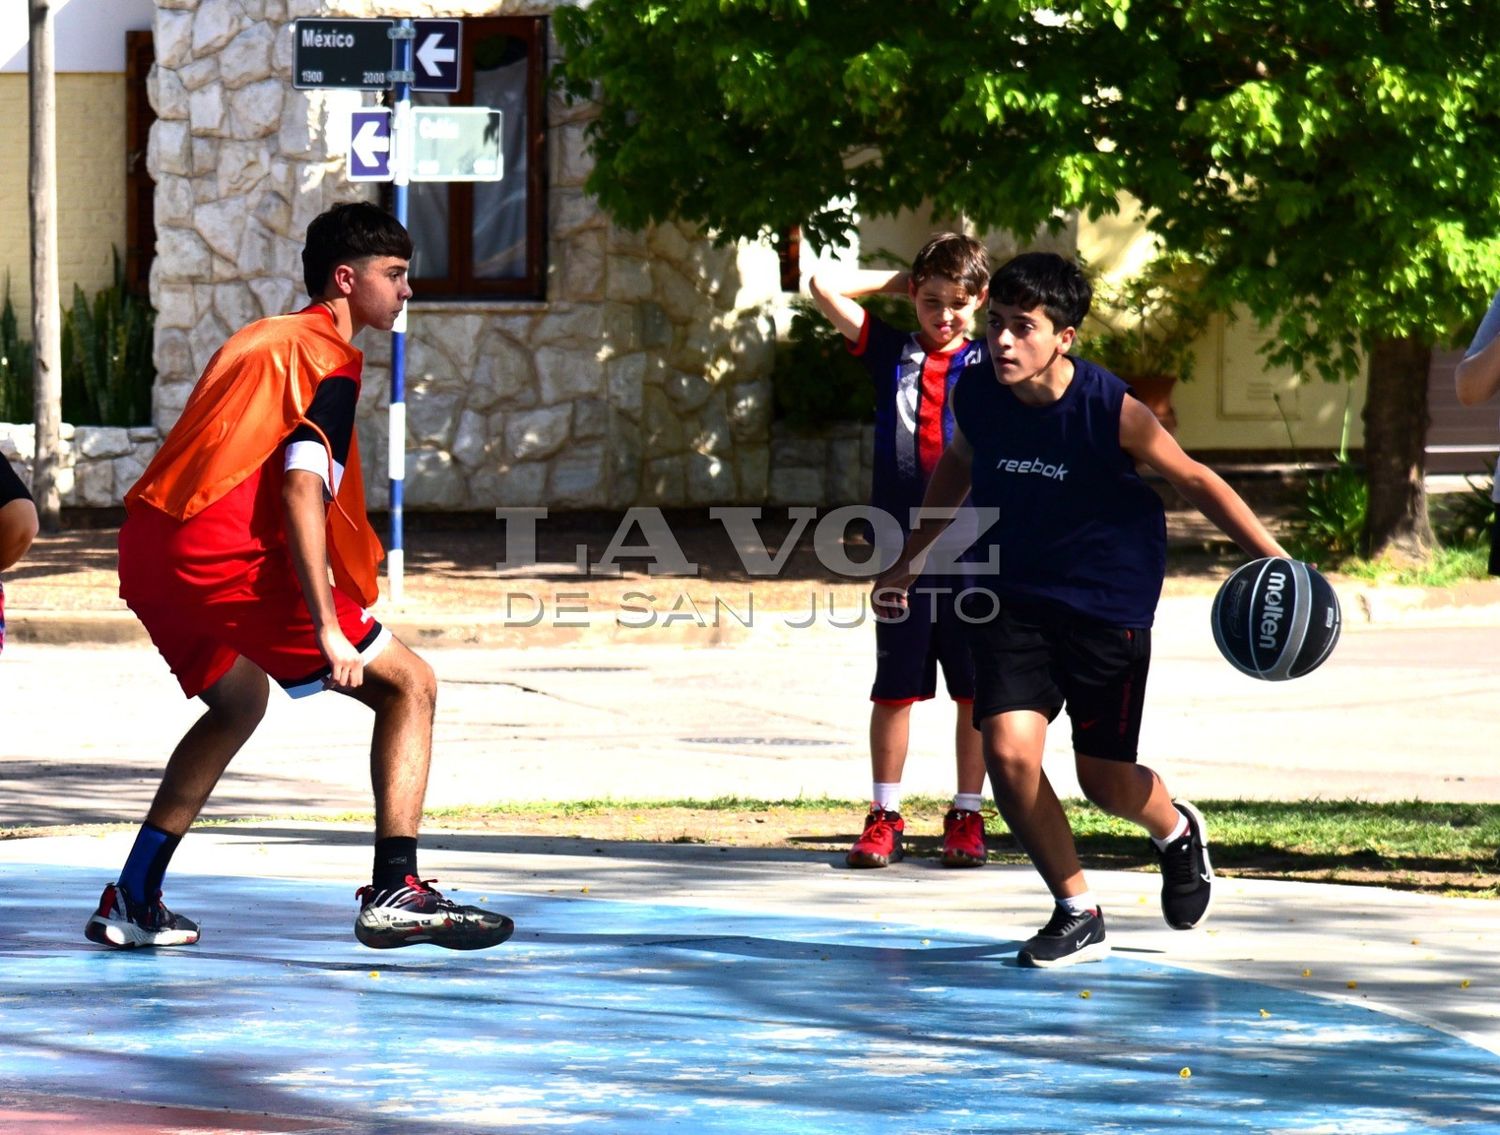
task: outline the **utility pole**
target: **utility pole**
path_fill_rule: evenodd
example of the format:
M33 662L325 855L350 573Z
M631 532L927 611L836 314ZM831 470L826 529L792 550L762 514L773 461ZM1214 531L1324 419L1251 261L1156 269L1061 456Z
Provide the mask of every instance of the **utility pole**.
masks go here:
M60 496L58 488L61 412L60 289L58 268L54 42L53 0L29 0L30 205L32 326L34 350L34 454L31 489L41 526L45 531L56 531L60 520Z

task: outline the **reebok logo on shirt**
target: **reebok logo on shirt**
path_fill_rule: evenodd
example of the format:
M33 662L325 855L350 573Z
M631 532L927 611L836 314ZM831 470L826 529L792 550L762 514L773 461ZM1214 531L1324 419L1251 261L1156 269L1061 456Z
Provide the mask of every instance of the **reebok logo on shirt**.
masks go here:
M1008 473L1037 475L1059 481L1065 480L1068 470L1064 464L1046 463L1039 457L1025 460L1001 458L995 465L997 471Z

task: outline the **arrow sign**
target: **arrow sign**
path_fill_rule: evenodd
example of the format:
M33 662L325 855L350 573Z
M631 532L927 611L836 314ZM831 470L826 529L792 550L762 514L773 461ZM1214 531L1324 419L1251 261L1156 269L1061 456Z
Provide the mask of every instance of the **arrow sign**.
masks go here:
M413 23L415 34L415 59L413 89L420 91L437 91L456 92L460 86L460 69L462 21L457 19L415 19Z
M455 49L443 46L444 38L441 34L433 33L426 36L416 52L417 59L429 78L437 78L443 74L442 64L453 64L457 58Z
M392 179L391 162L391 110L387 108L369 108L352 112L348 172L349 181L387 181Z

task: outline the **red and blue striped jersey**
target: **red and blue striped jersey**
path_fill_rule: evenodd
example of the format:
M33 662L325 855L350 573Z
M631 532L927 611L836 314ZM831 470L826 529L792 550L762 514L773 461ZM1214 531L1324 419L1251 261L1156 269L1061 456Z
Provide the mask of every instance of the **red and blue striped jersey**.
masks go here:
M904 532L909 529L911 510L922 504L928 480L953 433L953 418L949 395L966 367L990 368L987 348L983 340L964 340L951 352L929 353L916 334L897 330L867 310L858 340L845 344L874 380L876 396L872 495L871 504L896 516Z

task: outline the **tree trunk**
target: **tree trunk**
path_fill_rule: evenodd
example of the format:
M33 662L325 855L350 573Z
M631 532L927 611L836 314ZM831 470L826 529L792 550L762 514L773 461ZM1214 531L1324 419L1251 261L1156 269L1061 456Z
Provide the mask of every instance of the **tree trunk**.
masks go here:
M1431 345L1414 339L1379 339L1374 342L1370 356L1367 398L1363 416L1365 427L1364 447L1369 491L1367 537L1371 557L1388 556L1406 564L1429 561L1434 543L1425 490L1425 444L1429 421L1427 397Z
M29 68L30 116L30 189L34 418L34 449L31 490L43 530L54 531L59 527L60 499L58 484L61 415L60 294L58 263L54 51L52 0L30 0Z

